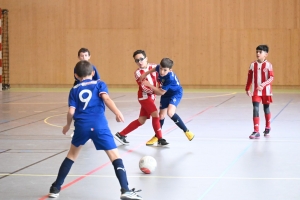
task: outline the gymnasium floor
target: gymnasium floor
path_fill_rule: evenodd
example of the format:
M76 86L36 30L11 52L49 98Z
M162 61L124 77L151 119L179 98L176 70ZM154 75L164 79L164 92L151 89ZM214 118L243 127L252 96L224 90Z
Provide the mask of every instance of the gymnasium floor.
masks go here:
M163 135L171 145L167 147L145 147L145 142L152 137L153 133L150 121L130 134L127 139L131 142L129 146L122 146L117 142L118 148L122 156L127 172L130 188L142 189L141 196L146 200L265 200L300 199L300 90L291 91L275 90L274 102L270 107L272 114L272 129L270 137L253 140L247 139L252 131L252 107L250 98L241 90L185 90L184 98L176 111L186 123L188 128L196 135L193 141L188 141L184 134L175 125L171 119L166 118L163 128ZM12 89L0 92L0 199L7 200L31 200L46 199L51 184L55 179L61 163L65 157L69 148L71 139L70 135L64 136L61 132L62 127L66 122L67 101L69 89ZM65 181L64 186L58 199L67 200L118 200L120 195L119 186L112 166L104 152L95 150L92 142L87 142ZM124 115L126 123L117 123L112 113L107 109L107 115L112 133L122 130L129 123L138 117L139 109L135 90L115 90L111 89L110 95ZM139 159L146 155L152 156L157 160L158 166L155 172L149 175L143 174L138 167ZM261 123L260 127L261 133L264 128L264 118L262 106L260 106Z

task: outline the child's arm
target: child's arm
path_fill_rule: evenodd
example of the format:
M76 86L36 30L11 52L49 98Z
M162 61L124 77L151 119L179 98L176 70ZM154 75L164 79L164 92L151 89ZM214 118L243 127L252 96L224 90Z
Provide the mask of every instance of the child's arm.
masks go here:
M148 81L144 80L143 82L142 80L142 84L152 89L156 95L164 95L166 92L167 91L160 88L156 88L158 87L151 85Z
M62 133L65 135L68 131L70 128L70 126L72 122L73 116L75 112L75 108L73 107L69 107L69 110L67 114L67 123L63 128Z
M152 73L156 71L156 68L152 68L152 69L142 74L141 75L139 78L139 80L140 82L144 80L148 74Z
M248 72L248 76L246 85L245 89L246 93L248 96L252 96L252 92L251 94L250 87L252 82L253 74L252 70L250 69Z
M93 78L93 80L97 80L100 79L100 75L97 70L95 66L93 66L93 68L95 72Z
M113 101L109 96L107 93L101 93L100 96L103 100L106 106L114 113L116 117L116 121L119 122L124 122L124 118L122 114L119 109L118 109Z
M269 72L269 76L268 80L264 81L266 82L261 83L260 87L259 85L257 89L259 90L263 90L264 87L272 83L274 79L273 71L272 70L272 66L271 69Z
M142 88L143 92L144 92L148 94L153 94L154 93L152 89L151 91L151 88L145 86L145 84L144 86L140 80L141 75L145 74L143 72L143 74L135 72L135 78L138 85Z

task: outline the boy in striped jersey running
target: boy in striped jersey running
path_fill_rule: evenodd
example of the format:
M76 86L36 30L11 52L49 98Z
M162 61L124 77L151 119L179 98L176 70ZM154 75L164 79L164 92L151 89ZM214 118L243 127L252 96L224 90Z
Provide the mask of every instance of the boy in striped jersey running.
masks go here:
M269 106L272 101L272 89L271 84L273 81L274 77L273 73L272 64L266 60L268 53L269 49L267 45L259 45L256 49L256 54L257 60L251 63L248 73L248 77L246 87L245 89L248 96L252 97L253 111L253 116L254 132L248 137L251 139L260 139L259 126L260 119L259 116L259 103L262 102L264 110L266 123L264 133L264 137L269 136L271 128L270 123L271 118L271 114ZM250 92L250 87L252 84L252 89Z

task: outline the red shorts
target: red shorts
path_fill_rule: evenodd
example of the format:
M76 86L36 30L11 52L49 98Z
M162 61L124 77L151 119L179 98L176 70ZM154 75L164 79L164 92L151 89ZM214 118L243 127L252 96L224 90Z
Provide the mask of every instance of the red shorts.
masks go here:
M262 102L262 104L269 104L273 102L272 100L272 96L252 96L252 102L260 102L258 103Z
M153 99L149 98L144 100L139 100L140 105L141 103L140 116L139 114L140 118L142 116L146 116L148 120L150 118L151 114L152 113L156 111L157 111L156 104L155 106L155 101Z

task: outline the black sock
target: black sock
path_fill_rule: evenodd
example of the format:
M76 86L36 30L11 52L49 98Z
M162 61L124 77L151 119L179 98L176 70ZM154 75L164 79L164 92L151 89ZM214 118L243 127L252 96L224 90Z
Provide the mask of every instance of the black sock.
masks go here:
M160 123L161 129L163 127L164 121L166 119L160 119Z
M175 124L185 132L188 130L187 128L180 117L175 113L172 117L171 119L175 122Z
M121 158L117 158L119 159L114 160L112 163L114 167L115 173L119 181L121 188L127 191L129 191L127 178L126 171Z
M62 163L59 170L58 175L56 181L51 185L53 186L60 190L63 183L71 168L73 163L74 163L74 161L66 157Z

